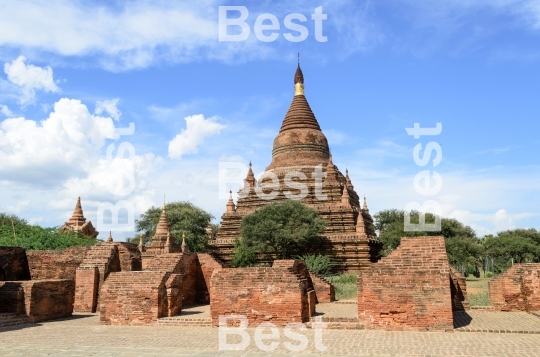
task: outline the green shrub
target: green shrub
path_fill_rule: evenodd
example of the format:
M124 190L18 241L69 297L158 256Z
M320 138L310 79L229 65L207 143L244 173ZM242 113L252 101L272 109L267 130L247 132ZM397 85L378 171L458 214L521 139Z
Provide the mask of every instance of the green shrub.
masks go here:
M333 287L334 286L336 298L337 300L344 299L356 299L357 295L357 287L356 285L357 275L352 273L346 273L339 275L326 278L332 283Z
M486 272L485 275L486 278L492 278L494 277L494 273L492 272Z
M234 268L245 267L250 267L255 265L257 261L257 255L254 250L242 241L243 240L236 239L235 246L235 251L233 259L231 262L231 266Z
M308 269L316 274L326 277L332 275L332 269L337 265L334 261L331 256L318 254L317 255L313 254L306 254L299 256L295 257L296 259L300 259L304 261Z

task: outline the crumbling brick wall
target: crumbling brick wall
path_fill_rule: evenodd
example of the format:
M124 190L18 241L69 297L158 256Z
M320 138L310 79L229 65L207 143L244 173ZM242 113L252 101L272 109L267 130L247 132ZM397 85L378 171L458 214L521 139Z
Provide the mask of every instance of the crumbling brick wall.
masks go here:
M317 302L320 303L329 303L335 301L335 293L334 286L327 280L323 277L316 274L312 272L309 272L314 288L316 294Z
M437 237L403 237L400 246L392 253L363 272L358 280L358 317L364 321L367 328L377 328L391 330L453 330L452 306L449 275L450 271L443 236Z
M25 249L18 247L10 247L0 246L0 281L12 281L29 280L31 278Z
M74 308L76 312L96 312L98 304L100 288L111 272L116 272L121 271L121 265L117 245L113 243L98 243L88 250L83 261L76 271L75 287L75 306Z
M4 282L0 283L0 312L9 312L28 316L31 321L37 322L71 316L73 309L73 300L75 285L73 280L66 279L60 280L45 280Z
M259 324L264 321L269 321L279 326L283 326L292 322L307 322L311 317L309 299L313 300L312 304L314 308L314 291L309 292L307 279L294 272L291 265L291 268L275 267L235 268L215 271L211 278L210 291L210 306L213 325L218 326L220 315L243 315L247 317L249 323Z
M32 280L53 279L70 279L75 280L76 270L82 262L87 252L90 248L89 246L75 246L63 249L55 250L31 250L26 252Z
M199 267L197 278L197 283L196 302L202 304L206 304L210 303L210 295L209 293L211 281L211 277L214 272L223 269L222 265L215 259L211 255L204 253L197 253L197 256L200 268Z
M145 270L150 271L165 271L173 273L182 274L183 279L182 284L182 305L187 306L195 304L197 292L197 278L199 275L200 266L197 258L197 254L193 253L168 253L156 255L148 261Z
M503 311L536 311L540 310L540 263L527 263L525 264L516 264L509 269L504 273L489 282L490 303L495 309Z
M458 271L451 266L449 266L450 270L450 284L452 300L452 311L466 311L470 310L470 304L467 298L466 279L463 274Z
M113 244L117 246L120 261L121 271L142 271L142 264L141 253L138 248L136 244L124 242L113 242Z
M162 271L141 271L139 272L123 272L111 273L109 277L104 283L101 289L100 306L100 322L104 324L119 325L156 325L158 318L178 313L181 307L181 300L178 295L178 290L181 278L178 274ZM171 302L167 299L171 297Z

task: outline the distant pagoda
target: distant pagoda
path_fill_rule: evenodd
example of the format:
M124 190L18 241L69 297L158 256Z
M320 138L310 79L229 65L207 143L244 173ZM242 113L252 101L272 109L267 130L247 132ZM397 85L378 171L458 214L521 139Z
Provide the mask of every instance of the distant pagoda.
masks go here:
M75 208L71 217L63 226L59 228L59 231L80 231L84 235L92 238L96 238L99 233L92 225L91 221L86 221L86 218L84 216L81 204L81 200L78 196L77 202Z
M142 255L143 255L143 259L151 257L156 255L163 254L181 252L181 247L177 244L175 239L170 233L170 225L166 215L166 206L163 202L162 211L159 220L157 224L155 233L150 243L146 246L145 251ZM142 246L142 239L141 244Z
M255 190L264 187L266 181L263 174L262 182L257 182L250 166L236 205L230 195L217 237L212 243L216 250L216 256L226 263L230 263L234 253L235 238L240 236L239 229L242 218L246 215L267 204L287 199L285 192L295 191L284 184L285 174L295 171L305 174L307 178L299 181L308 187L308 195L300 201L317 210L326 223L326 229L323 235L324 243L320 246L309 247L306 253L334 254L340 264L339 269L343 271L358 271L377 260L381 245L374 233L372 219L364 196L363 207L347 172L343 175L333 163L327 139L321 129L304 95L304 77L299 64L294 77L295 92L292 102L285 116L279 133L275 139L272 152L272 160L266 171L276 175L280 182L279 194L272 200L261 199ZM326 177L322 181L322 187L316 188L316 180L312 175L318 167ZM321 200L321 191L326 198Z

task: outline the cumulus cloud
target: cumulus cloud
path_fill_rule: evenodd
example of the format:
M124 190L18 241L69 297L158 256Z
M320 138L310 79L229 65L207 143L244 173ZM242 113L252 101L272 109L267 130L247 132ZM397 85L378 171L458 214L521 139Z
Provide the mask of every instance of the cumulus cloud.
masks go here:
M14 116L13 112L9 109L7 105L0 104L0 111L3 115L7 117L11 117Z
M60 178L69 176L88 167L90 156L103 146L105 139L111 139L115 137L114 133L115 127L112 119L108 117L102 117L90 114L87 107L79 100L63 98L54 104L54 109L48 118L39 123L22 117L7 119L0 123L0 172L5 179L26 182L40 183L53 182Z
M169 142L168 152L169 158L181 158L183 154L198 153L198 146L203 143L205 137L211 136L219 133L226 126L217 122L218 117L213 117L206 119L203 114L189 116L184 118L186 122L186 129L182 130L174 139Z
M60 88L55 83L53 77L53 71L50 66L44 67L44 68L25 63L27 57L20 56L10 63L4 63L4 71L6 74L9 81L18 86L21 87L22 93L19 101L22 105L35 101L35 90L42 90L46 92L59 92Z
M104 113L108 113L110 117L117 121L120 120L121 112L117 107L119 100L119 98L115 98L110 100L99 101L96 103L95 114L100 115Z

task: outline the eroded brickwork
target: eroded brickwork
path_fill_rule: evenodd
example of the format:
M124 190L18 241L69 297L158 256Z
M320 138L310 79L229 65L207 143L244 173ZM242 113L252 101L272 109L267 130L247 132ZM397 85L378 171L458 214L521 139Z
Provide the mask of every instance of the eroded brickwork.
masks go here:
M503 311L540 311L540 263L528 263L526 264L516 264L501 275L489 282L490 303L495 309Z
M168 316L168 311L179 312L179 307L174 305L182 301L173 289L177 289L177 286L170 286L171 291L168 292L167 283L172 274L165 271L141 271L139 272L124 272L112 273L104 283L101 289L100 304L100 320L102 324L121 325L152 325L156 324L158 318ZM168 282L172 284L177 283L182 279L177 277ZM170 305L168 301L168 296L173 297Z
M292 266L288 268L280 267L268 267L225 269L215 271L211 278L210 291L210 305L213 326L219 325L219 315L245 315L250 323L258 324L264 321L269 321L279 326L283 326L292 322L307 322L314 310L315 300L314 291L309 289L307 279L294 272Z
M200 268L197 278L197 292L196 299L197 303L206 304L210 303L210 295L209 293L211 281L211 277L214 272L223 269L222 265L210 255L205 253L197 253L197 257L199 262Z
M26 253L24 248L16 247L6 247L2 246L0 249L0 281L11 281L30 280L31 276L30 275Z
M360 319L364 321L367 328L377 328L391 330L453 330L453 321L449 274L450 270L445 249L444 238L440 237L403 237L400 246L393 253L374 264L362 274L358 281L358 314Z
M450 284L452 300L452 311L466 311L470 310L470 304L467 299L466 280L462 273L458 271L451 266L449 266L450 270Z
M25 315L29 317L30 321L37 322L71 316L73 309L73 299L75 286L73 280L62 279L64 280L48 280L26 281L0 282L0 312L11 312L20 315Z
M86 253L91 247L83 246L76 246L58 250L31 250L26 252L32 280L49 279L70 279L75 280L76 270L83 261Z
M327 280L323 277L316 274L310 271L311 280L312 280L318 303L327 303L335 301L335 293L334 286Z

